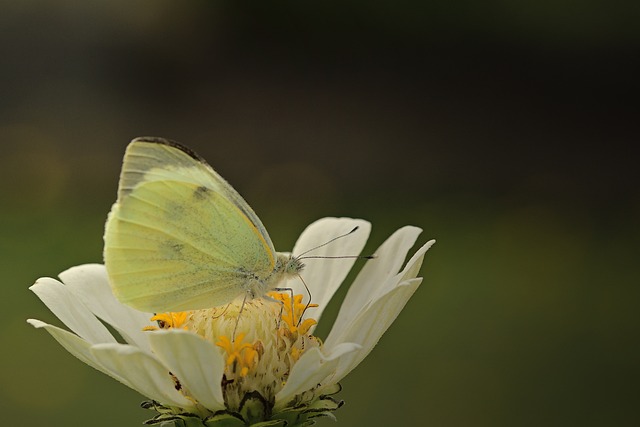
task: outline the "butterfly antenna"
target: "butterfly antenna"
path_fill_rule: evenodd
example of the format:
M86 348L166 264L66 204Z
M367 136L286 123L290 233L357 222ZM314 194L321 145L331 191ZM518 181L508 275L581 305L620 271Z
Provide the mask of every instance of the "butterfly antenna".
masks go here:
M301 259L301 256L325 246L337 240L345 237L355 232L359 229L359 226L355 226L352 230L348 232L333 238L326 242L317 246L307 250L295 257L298 259Z
M352 256L349 255L345 256L303 256L315 250L325 246L337 240L345 237L355 232L359 229L359 226L355 226L352 230L348 232L333 238L326 242L322 244L307 250L294 257L298 260L309 259L350 259L348 258L357 259L372 259L376 258L376 255L370 255L364 256L360 255Z
M368 255L364 256L356 255L348 256L350 255L344 256L339 255L337 256L313 256L301 257L297 257L297 259L374 259L378 257L374 254L372 255Z

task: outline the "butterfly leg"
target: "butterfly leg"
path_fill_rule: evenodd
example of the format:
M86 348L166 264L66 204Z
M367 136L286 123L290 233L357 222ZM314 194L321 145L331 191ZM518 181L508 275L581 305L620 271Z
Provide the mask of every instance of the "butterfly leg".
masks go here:
M300 274L297 275L303 284L309 296L308 301L302 313L297 321L296 326L299 326L302 321L307 310L311 305L312 295L306 283ZM294 292L292 288L273 288L274 291L282 292L286 291L290 293L291 298L291 302L292 324L295 320L294 315Z
M237 317L232 336L232 342L235 342L235 339L236 333L240 318L244 309L245 304L249 293L245 293L239 312Z

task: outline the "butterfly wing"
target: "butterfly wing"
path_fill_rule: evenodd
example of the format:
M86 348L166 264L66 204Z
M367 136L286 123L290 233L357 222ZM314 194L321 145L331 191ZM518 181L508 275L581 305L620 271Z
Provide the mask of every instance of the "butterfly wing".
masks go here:
M134 140L127 148L122 169L117 201L114 205L107 221L105 232L105 263L114 293L121 301L139 310L152 312L179 311L204 308L225 304L244 292L247 272L263 278L272 272L275 264L275 251L266 230L254 212L236 191L202 159L185 147L166 140L144 138Z

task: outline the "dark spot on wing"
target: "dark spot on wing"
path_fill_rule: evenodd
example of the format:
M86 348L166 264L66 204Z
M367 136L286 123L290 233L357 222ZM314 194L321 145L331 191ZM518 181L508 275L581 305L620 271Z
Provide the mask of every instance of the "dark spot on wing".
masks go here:
M184 248L184 244L180 243L176 241L167 240L160 244L160 252L165 259L174 259L179 256L182 252Z
M199 186L195 191L194 189L193 195L196 200L202 200L206 198L207 194L210 190L207 187L203 186Z

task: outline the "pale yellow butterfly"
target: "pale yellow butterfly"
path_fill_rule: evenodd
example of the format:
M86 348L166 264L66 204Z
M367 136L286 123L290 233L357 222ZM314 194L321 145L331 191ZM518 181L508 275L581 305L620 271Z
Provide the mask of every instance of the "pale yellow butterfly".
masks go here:
M144 137L133 140L127 147L120 177L117 200L108 217L105 230L104 260L113 292L121 302L141 311L160 312L193 310L223 305L242 295L251 298L262 296L285 278L298 275L303 268L302 262L295 257L276 252L267 231L255 213L239 194L198 155L186 147L172 141L159 138Z

